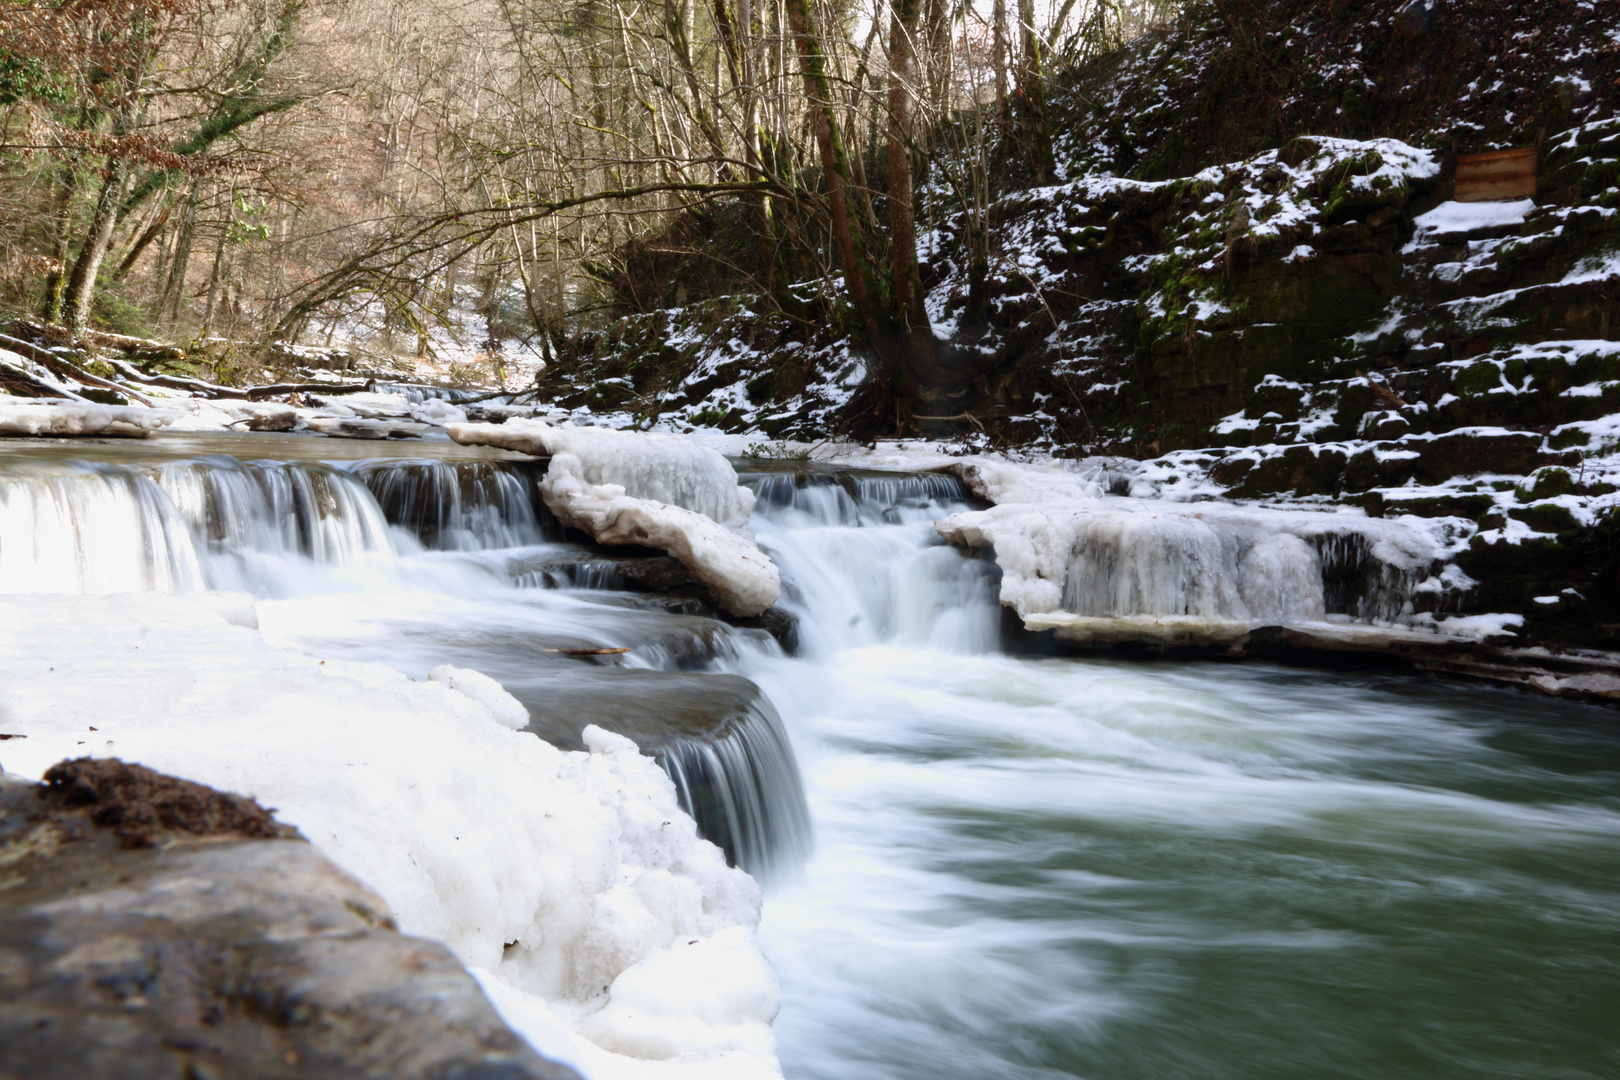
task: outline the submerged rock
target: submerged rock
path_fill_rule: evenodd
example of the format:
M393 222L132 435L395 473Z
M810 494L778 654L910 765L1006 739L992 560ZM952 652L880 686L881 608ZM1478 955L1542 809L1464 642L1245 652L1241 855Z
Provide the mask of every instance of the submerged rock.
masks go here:
M433 1078L437 1080L578 1080L572 1069L541 1058L500 1020L476 984L444 945L399 934L383 900L335 866L255 802L113 759L81 759L54 766L43 786L0 775L0 1075L124 1078Z

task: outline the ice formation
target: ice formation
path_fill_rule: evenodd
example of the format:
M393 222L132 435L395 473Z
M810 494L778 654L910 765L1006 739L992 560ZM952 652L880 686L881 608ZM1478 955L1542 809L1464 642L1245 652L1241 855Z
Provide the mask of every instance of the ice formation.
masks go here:
M1363 622L1411 621L1415 594L1465 587L1470 583L1444 561L1455 552L1443 520L1367 518L1358 511L1279 510L1210 501L1180 502L1107 495L1097 477L1054 463L1042 469L981 459L950 465L992 508L941 518L935 528L946 539L972 547L993 547L1003 572L1001 598L1033 628L1106 635L1123 631L1120 620L1132 620L1139 631L1156 622L1167 633L1240 631L1263 625L1298 625L1340 616Z
M19 401L7 400L0 403L0 436L106 436L145 438L153 431L167 426L179 417L176 413L142 407L113 406L73 402Z
M147 595L0 600L0 651L6 655L8 678L0 693L0 722L9 735L2 757L7 771L33 777L64 757L112 755L258 799L386 898L405 931L446 941L466 964L482 969L498 1005L539 1048L601 1078L772 1077L779 1075L770 1028L780 991L753 940L761 903L757 885L696 833L665 774L627 739L587 728L587 752L568 753L490 719L494 682L464 671L439 672L448 681L415 682L382 665L323 660L267 646L257 632L225 621L200 598Z
M449 424L448 431L458 443L493 446L552 458L540 490L547 505L563 524L583 530L601 544L651 546L668 552L689 568L733 615L758 615L776 602L780 591L779 571L744 528L753 509L754 493L739 485L733 467L717 452L676 437L599 429L553 426L540 421L511 420L503 424Z
M439 683L459 692L485 708L493 720L505 727L519 731L529 724L530 718L524 706L495 680L480 672L445 664L432 669L428 674L428 681Z

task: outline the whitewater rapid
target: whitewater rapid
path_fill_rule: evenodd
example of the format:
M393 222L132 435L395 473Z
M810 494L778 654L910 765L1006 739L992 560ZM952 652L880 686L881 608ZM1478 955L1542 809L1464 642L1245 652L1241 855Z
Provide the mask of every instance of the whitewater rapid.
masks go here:
M617 570L571 543L538 502L535 465L506 455L444 447L418 459L322 461L334 444L282 436L233 443L162 438L76 466L56 447L15 452L0 475L0 592L141 594L11 599L6 654L34 665L0 696L0 717L39 719L42 737L21 744L42 767L70 752L127 753L171 769L206 760L200 779L267 792L320 845L380 887L411 929L450 939L518 1030L594 1077L716 1076L814 1078L1448 1077L1616 1074L1611 1008L1620 979L1620 742L1608 711L1386 675L1033 654L1006 618L1005 577L990 554L945 543L934 523L986 510L954 477L741 465L756 498L750 529L781 572L781 605L797 617L798 656L761 630L740 629L646 594L571 586L623 584ZM711 846L652 842L679 792L610 738L571 756L504 727L486 705L426 677L442 664L488 674L565 743L563 720L694 726L723 697L732 725L721 744L643 742L677 778L690 767L685 805L767 886L755 949L759 897ZM50 656L72 656L83 711L125 692L151 717L83 746L60 716ZM431 801L412 793L418 774L437 776ZM86 633L119 646L96 653L75 646ZM170 649L162 665L135 656L140 645ZM607 857L612 872L593 878L579 869ZM434 860L422 876L399 853ZM525 768L554 786L529 791Z

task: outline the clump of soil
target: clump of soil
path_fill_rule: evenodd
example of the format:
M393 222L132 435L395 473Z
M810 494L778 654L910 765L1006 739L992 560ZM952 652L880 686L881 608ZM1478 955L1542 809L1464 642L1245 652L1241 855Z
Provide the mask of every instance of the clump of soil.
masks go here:
M251 799L227 793L119 760L84 758L60 762L45 773L37 797L47 807L56 811L77 810L86 812L95 825L114 829L124 848L148 848L156 845L160 831L182 832L194 836L231 836L266 839L299 838L296 828L276 822L270 812Z

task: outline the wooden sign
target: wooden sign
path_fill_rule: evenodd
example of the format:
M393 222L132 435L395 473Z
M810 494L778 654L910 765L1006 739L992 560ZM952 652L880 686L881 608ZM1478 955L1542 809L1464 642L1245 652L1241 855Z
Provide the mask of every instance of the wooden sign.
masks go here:
M1454 200L1462 202L1518 199L1535 196L1537 180L1537 152L1533 147L1458 156L1455 175Z

